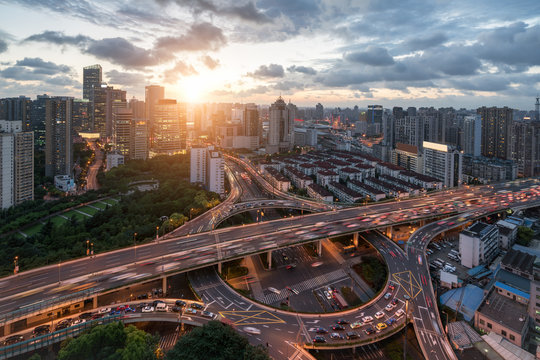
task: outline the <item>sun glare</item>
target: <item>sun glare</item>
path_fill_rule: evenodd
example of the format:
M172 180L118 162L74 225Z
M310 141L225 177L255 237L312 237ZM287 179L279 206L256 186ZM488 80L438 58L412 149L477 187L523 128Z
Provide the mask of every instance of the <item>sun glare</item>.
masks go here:
M207 88L205 80L202 76L191 76L183 78L179 81L179 87L183 97L184 101L192 103L204 101L205 92Z

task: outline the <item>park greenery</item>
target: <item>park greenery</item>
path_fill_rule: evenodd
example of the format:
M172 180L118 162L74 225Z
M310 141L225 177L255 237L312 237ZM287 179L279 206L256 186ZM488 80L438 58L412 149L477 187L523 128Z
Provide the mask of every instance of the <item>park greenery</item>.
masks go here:
M82 335L77 338L67 340L63 343L58 355L58 360L92 360L96 359L117 360L151 360L156 359L159 352L157 348L158 339L132 325L126 326L120 322L115 322L106 325L102 325L92 328L89 332Z
M181 225L191 217L195 217L219 203L219 198L217 194L205 191L197 186L189 184L189 158L185 155L162 156L143 161L132 161L123 166L99 174L99 180L102 187L99 192L89 192L79 197L68 197L52 202L46 202L39 200L22 204L4 211L0 215L0 233L4 234L30 222L66 208L107 195L116 195L120 203L97 212L90 218L79 218L72 216L69 221L55 222L50 219L43 220L44 225L36 234L26 237L18 237L15 233L0 237L0 275L13 271L13 259L18 255L19 265L22 270L84 256L87 249L87 241L92 244L95 253L111 250L154 239L159 226L159 236ZM128 186L131 181L155 179L159 182L159 189L142 192Z
M247 339L239 335L233 328L218 321L211 321L202 327L195 328L189 333L181 337L172 349L166 355L167 360L205 360L209 359L230 360L270 360L266 348L260 345L256 346L250 345Z
M373 256L362 256L362 262L353 266L353 268L364 280L371 287L376 291L377 291L383 287L386 281L387 275L387 268L384 262L380 258Z
M516 244L517 242L519 245L528 246L534 236L534 232L531 228L524 226L519 226L518 228Z

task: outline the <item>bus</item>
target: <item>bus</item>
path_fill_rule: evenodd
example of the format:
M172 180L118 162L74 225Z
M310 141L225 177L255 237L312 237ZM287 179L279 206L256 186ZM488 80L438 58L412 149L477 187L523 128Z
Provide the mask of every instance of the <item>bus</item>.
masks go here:
M344 309L348 307L348 304L343 297L339 293L335 292L334 291L333 297L337 304L340 309Z
M350 254L355 252L356 250L356 246L354 245L351 245L343 247L343 253L346 254Z

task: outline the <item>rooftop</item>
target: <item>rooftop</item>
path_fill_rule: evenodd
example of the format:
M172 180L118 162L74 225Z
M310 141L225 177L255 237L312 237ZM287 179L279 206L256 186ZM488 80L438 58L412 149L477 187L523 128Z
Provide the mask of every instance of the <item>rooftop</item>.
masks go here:
M491 292L486 299L480 306L477 311L484 316L520 334L522 333L523 328L526 324L526 319L528 318L527 307L508 298L498 294L495 290Z
M384 192L381 191L373 187L363 183L357 180L349 180L348 183L363 189L367 192L373 194L380 194L385 195Z
M510 249L507 253L503 258L501 262L502 265L513 269L516 269L522 272L526 272L532 274L534 262L536 258L536 256L514 249Z
M462 230L462 234L472 237L482 238L486 235L494 228L496 228L495 225L492 225L481 222L476 222L463 231Z
M327 189L323 187L318 184L314 183L311 184L307 186L317 193L322 196L333 196Z
M337 189L350 196L359 198L363 197L363 195L353 190L338 182L332 182L328 185Z
M320 170L316 173L321 175L324 176L337 176L338 174L333 171L329 170Z

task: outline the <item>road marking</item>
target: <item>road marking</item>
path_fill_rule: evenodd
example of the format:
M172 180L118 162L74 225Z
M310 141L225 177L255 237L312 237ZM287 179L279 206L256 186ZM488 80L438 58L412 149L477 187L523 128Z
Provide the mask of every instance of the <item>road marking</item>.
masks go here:
M286 322L274 314L268 311L264 310L258 310L256 311L226 311L220 312L220 315L232 321L234 325L262 325L266 327L264 324L271 324L284 323Z
M250 304L250 306L245 310L248 311L249 311L253 305L254 304Z

